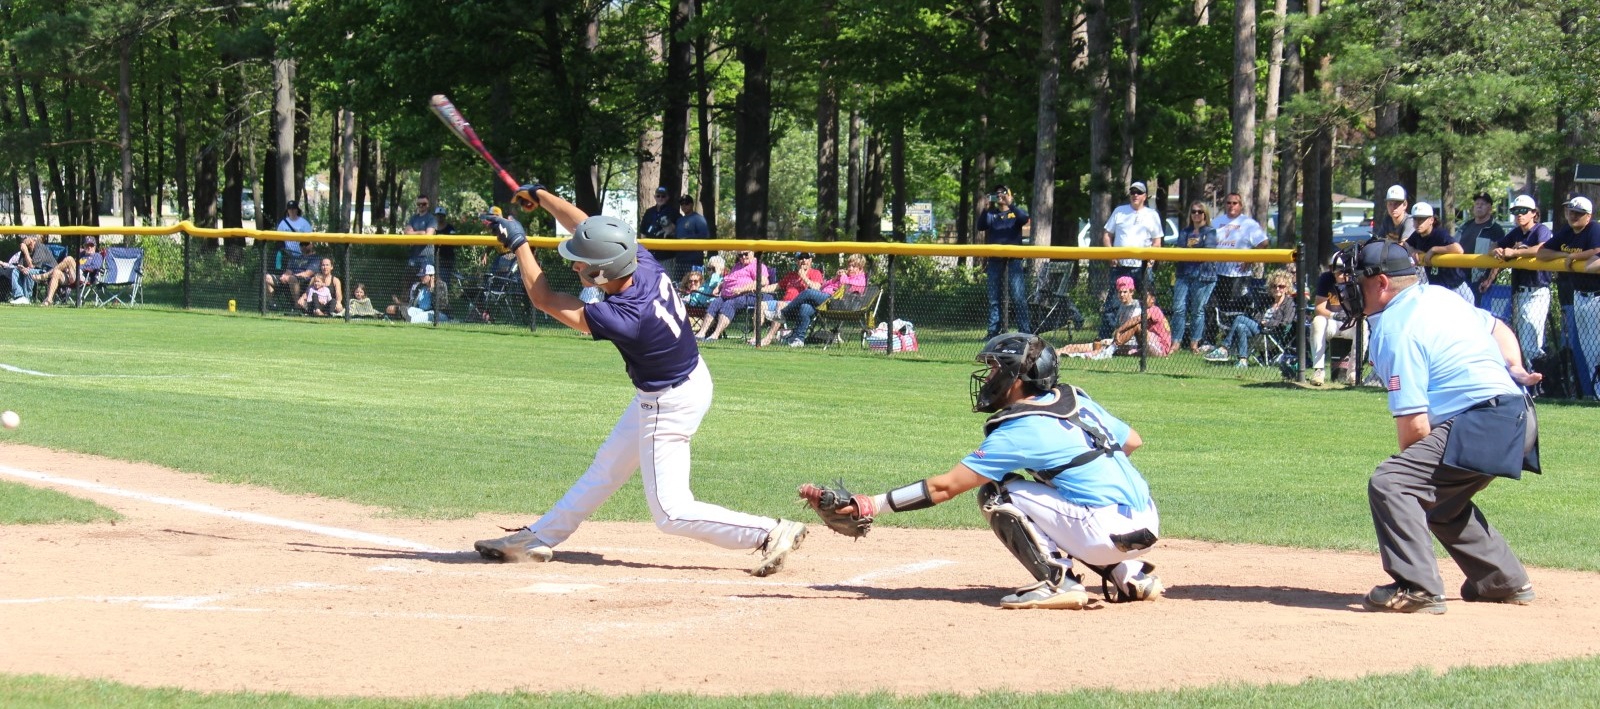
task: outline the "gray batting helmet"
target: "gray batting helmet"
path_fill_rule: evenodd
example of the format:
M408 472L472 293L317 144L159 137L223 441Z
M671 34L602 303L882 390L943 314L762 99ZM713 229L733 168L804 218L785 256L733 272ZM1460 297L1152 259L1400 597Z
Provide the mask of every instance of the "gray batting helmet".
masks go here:
M584 263L588 266L583 272L583 276L597 285L631 275L637 269L637 244L633 229L614 217L601 215L587 218L579 224L572 238L560 243L558 250L563 257L571 261Z

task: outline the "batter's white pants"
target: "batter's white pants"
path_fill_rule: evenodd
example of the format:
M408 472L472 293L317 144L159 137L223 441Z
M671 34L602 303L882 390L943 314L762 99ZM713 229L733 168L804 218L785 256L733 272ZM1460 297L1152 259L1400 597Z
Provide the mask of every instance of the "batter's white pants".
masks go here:
M657 527L664 532L705 541L728 549L749 549L759 547L777 523L776 519L745 514L695 500L690 488L690 441L708 410L713 396L713 382L703 359L686 381L675 388L650 392L639 390L597 453L590 467L553 507L529 528L545 543L554 546L566 541L578 526L638 470L641 474L646 500Z
M1523 355L1524 365L1531 368L1534 359L1544 354L1544 343L1545 329L1550 303L1550 291L1549 287L1537 288L1522 287L1515 290L1513 303L1515 310L1514 324Z
M1063 500L1052 487L1033 481L1013 480L1005 485L1014 506L1027 516L1044 538L1043 542L1051 552L1059 552L1088 564L1101 567L1112 566L1113 580L1120 585L1143 570L1142 562L1134 561L1149 550L1120 551L1111 539L1112 534L1126 534L1143 528L1159 536L1159 517L1154 503L1146 512L1128 510L1125 515L1119 506L1085 507Z
M1354 352L1355 327L1342 330L1343 322L1319 315L1313 318L1310 336L1310 344L1312 348L1311 369L1324 369L1326 365L1327 353L1332 340L1338 338L1352 341L1352 356L1361 356ZM1367 343L1366 322L1363 318L1358 327L1362 328L1363 344ZM1350 371L1354 371L1353 363Z

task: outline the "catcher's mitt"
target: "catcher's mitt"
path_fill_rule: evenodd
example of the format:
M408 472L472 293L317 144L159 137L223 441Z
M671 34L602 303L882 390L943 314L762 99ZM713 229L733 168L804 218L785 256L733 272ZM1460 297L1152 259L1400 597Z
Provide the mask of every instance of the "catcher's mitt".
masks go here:
M830 488L808 483L801 485L797 491L801 502L809 506L830 529L843 535L854 538L865 536L871 529L876 509L870 496L853 494L844 487L842 481L838 481ZM844 507L854 508L849 514L839 511Z

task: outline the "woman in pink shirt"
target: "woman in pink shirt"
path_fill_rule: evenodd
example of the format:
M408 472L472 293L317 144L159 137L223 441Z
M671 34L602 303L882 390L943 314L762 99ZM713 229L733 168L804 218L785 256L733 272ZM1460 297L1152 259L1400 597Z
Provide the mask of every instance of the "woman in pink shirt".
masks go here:
M753 251L740 251L738 255L737 267L724 276L719 294L706 305L706 316L697 337L704 341L711 341L719 338L740 310L756 305L758 295L763 300L772 298L772 291L776 289L776 284L772 283L769 269L763 268L758 282L755 255Z

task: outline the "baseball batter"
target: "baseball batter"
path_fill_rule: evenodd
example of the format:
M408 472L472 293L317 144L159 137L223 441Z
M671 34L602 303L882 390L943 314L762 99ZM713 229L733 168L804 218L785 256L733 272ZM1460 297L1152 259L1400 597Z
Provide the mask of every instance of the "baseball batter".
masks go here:
M1146 483L1127 457L1143 443L1138 433L1075 387L1058 387L1058 357L1054 349L1037 335L1007 332L990 339L975 358L982 367L971 375L973 411L990 413L981 446L947 472L876 496L843 494L838 498L849 503L836 511L868 520L878 514L926 509L977 488L980 508L1000 540L1038 581L1000 599L1002 607L1012 609L1052 608L1081 610L1087 603L1087 591L1072 570L1075 559L1100 576L1107 601L1157 600L1165 589L1150 564L1137 560L1156 543L1160 520ZM850 527L836 527L820 504L817 485L805 485L800 493L838 532L851 534ZM1031 480L1014 473L1026 470Z
M733 549L761 549L764 557L749 573L764 577L778 570L789 553L799 547L807 532L799 522L745 514L696 500L690 489L690 440L710 407L714 386L674 286L650 252L638 244L632 227L609 216L590 217L567 201L535 184L523 186L516 200L526 208L541 206L574 235L558 246L586 286L598 286L606 298L589 304L572 295L552 290L518 222L490 214L482 218L503 245L517 256L526 292L534 306L570 328L610 342L619 350L637 393L597 453L590 467L552 508L533 524L506 537L476 542L475 549L487 559L511 562L551 561L554 547L567 540L583 521L639 469L649 509L659 530Z

